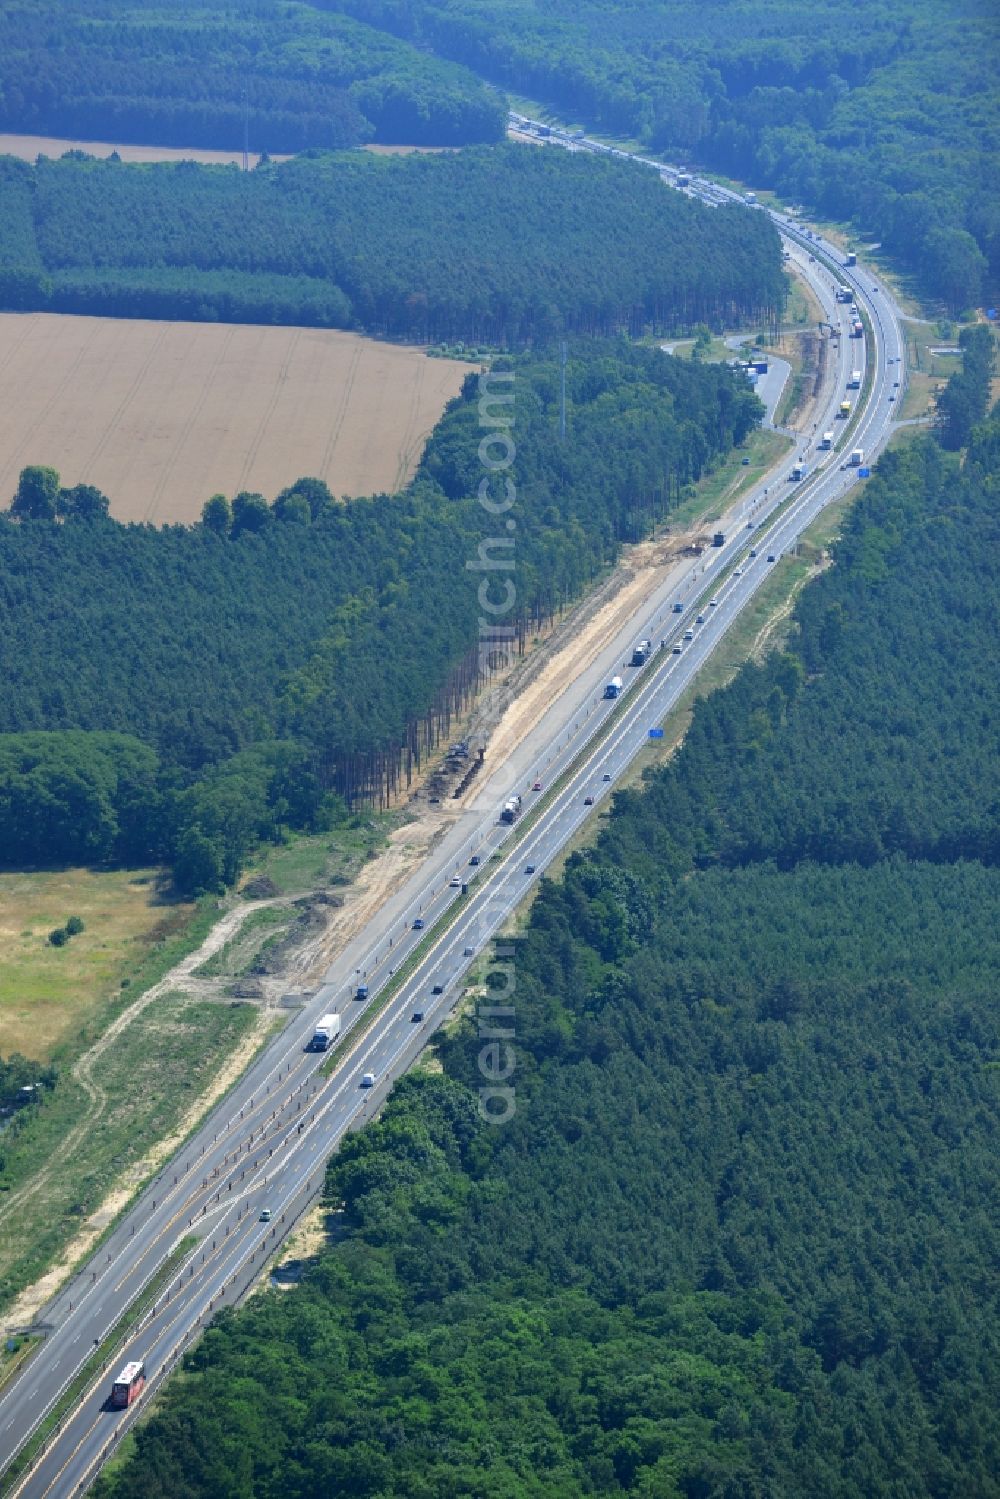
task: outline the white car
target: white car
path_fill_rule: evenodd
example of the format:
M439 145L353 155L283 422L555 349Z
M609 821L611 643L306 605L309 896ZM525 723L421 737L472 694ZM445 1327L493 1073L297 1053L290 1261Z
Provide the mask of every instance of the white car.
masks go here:
M460 888L462 882L459 876L455 875L450 879L449 884L450 888Z

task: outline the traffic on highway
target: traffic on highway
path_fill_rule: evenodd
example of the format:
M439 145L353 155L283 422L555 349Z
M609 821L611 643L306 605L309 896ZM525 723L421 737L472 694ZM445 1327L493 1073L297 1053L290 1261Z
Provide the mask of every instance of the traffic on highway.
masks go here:
M899 313L891 297L799 221L774 213L790 260L808 281L830 330L824 390L813 428L719 523L722 541L676 567L653 592L642 611L563 692L508 760L485 775L471 806L457 815L423 868L390 897L370 927L339 954L317 991L171 1163L150 1183L93 1257L44 1311L44 1339L22 1373L0 1397L0 1465L6 1471L85 1368L90 1378L34 1461L4 1492L33 1497L75 1494L87 1486L162 1381L217 1311L242 1299L323 1185L324 1163L346 1133L365 1124L455 1006L465 974L586 819L601 810L631 763L780 560L823 507L858 481L890 435L905 351ZM717 203L740 196L659 162L644 161L673 186ZM627 154L563 131L564 145ZM144 1295L147 1300L132 1327L118 1331L119 1321ZM517 129L561 134L517 115Z

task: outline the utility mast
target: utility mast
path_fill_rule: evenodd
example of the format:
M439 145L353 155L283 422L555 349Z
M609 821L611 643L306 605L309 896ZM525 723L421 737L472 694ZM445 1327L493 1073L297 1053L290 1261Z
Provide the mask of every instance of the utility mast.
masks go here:
M243 172L249 172L249 99L246 79L244 79L242 90L243 136Z
M560 405L560 417L559 430L560 440L565 440L566 434L566 379L567 345L564 340L561 344L560 364L561 368Z

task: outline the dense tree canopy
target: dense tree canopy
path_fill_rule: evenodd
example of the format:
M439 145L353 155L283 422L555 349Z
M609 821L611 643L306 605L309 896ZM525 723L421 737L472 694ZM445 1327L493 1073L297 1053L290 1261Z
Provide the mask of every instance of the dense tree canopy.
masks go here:
M199 527L119 525L98 506L58 506L59 476L47 469L28 469L18 492L45 491L51 502L44 518L0 519L0 748L0 851L13 863L158 857L179 850L181 834L193 827L215 847L210 861L198 839L185 838L183 870L203 872L188 888L212 888L233 878L253 841L283 825L315 826L331 789L350 803L384 801L480 682L478 575L465 566L497 527L477 499L482 473L478 376L472 376L433 432L417 475L403 494L336 503L318 480L303 478L286 488L272 506L260 495L211 496ZM753 429L761 406L745 382L727 367L689 365L652 349L595 340L573 345L566 372L570 441L558 442L558 371L550 355L522 355L510 362L517 487L516 605L507 618L515 643L577 596L616 555L621 542L641 536L676 503L683 489ZM107 777L106 736L140 759L149 819L138 822ZM292 796L285 761L288 740L297 746L298 797ZM32 821L32 799L43 785L53 816Z
M293 152L312 147L345 147L368 141L449 146L500 139L506 123L506 101L465 69L354 20L307 5L265 0L194 6L182 0L135 0L109 5L106 0L10 0L0 11L0 129L117 142L242 150L245 116L250 151Z
M352 326L425 340L449 337L513 344L569 330L591 333L676 327L702 321L719 324L768 323L779 314L786 293L777 235L765 217L740 207L713 211L665 189L655 175L617 163L508 146L386 159L355 152L269 165L251 172L186 163L137 166L68 157L35 166L0 157L0 305L122 315Z
M268 1293L212 1328L137 1439L134 1455L98 1488L102 1499L141 1493L153 1499L306 1499L341 1492L377 1497L620 1494L675 1499L824 1495L824 1499L957 1499L996 1495L1000 1458L1000 1306L994 1235L1000 1046L995 1000L1000 908L997 680L987 642L996 638L998 603L995 491L1000 468L1000 415L980 429L962 471L927 439L884 460L849 520L832 569L803 593L788 648L700 706L681 752L638 791L620 794L596 847L571 858L562 881L545 882L499 987L513 1011L516 1110L504 1127L484 1124L476 1105L482 1037L473 1012L440 1045L444 1071L412 1075L397 1087L380 1121L346 1141L328 1170L329 1203L346 1207L346 1225L294 1293Z
M336 0L334 7L433 49L599 130L630 136L675 157L689 154L759 186L771 186L822 213L854 220L917 273L925 292L958 310L1000 293L1000 197L997 192L1000 127L995 65L1000 34L991 8L958 0L888 0L848 8L839 0L671 0L582 0L546 5L495 0Z

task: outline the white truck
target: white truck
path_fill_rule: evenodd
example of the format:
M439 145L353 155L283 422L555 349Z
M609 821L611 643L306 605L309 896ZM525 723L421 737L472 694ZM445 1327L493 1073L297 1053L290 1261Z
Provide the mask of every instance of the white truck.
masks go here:
M834 433L832 429L823 433L821 441L819 445L822 450L829 450L833 447Z
M515 795L506 801L500 813L500 822L508 824L513 824L520 815L522 807L522 800L520 795Z
M853 300L853 293L852 288L848 285L842 284L837 287L837 300L842 303L851 303Z
M315 1028L309 1048L314 1051L325 1051L340 1034L341 1026L340 1014L331 1012L322 1016Z
M862 378L861 371L854 368L851 372L850 377L847 383L847 388L852 389L860 389Z
M849 460L850 466L859 467L864 463L864 453L863 449L859 447L852 450Z
M804 479L806 475L806 469L803 463L797 463L791 468L790 479L791 482L798 482Z
M619 697L622 689L622 678L619 676L614 676L606 685L604 691L604 697L607 699L615 699Z

